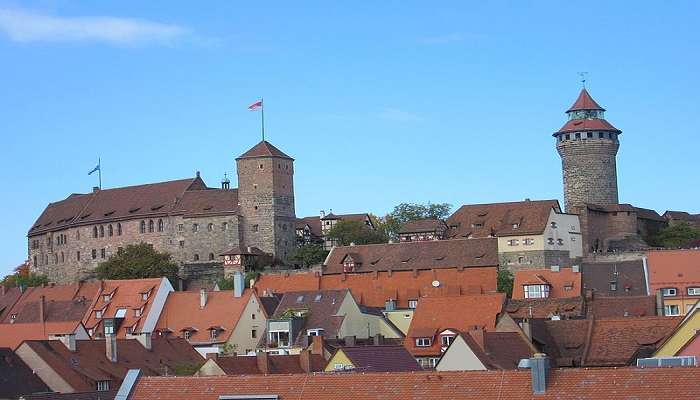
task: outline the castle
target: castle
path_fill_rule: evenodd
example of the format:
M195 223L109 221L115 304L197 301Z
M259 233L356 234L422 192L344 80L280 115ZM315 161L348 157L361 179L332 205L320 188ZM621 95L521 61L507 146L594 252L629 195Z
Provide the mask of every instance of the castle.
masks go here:
M220 188L208 188L198 172L194 178L102 190L95 188L88 194L72 194L63 200L49 204L28 232L28 257L31 270L48 276L51 281L62 283L90 278L95 267L128 245L145 242L157 250L170 253L178 264L205 264L218 263L220 254L250 253L267 254L283 265L292 254L295 244L295 210L293 176L294 172L293 159L266 141L262 141L236 159L239 188L231 188L229 179L224 177Z

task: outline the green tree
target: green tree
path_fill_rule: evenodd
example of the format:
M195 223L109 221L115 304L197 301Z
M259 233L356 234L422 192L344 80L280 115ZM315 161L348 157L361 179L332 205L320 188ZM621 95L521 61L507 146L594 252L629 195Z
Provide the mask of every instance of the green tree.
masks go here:
M232 276L228 278L223 277L217 280L217 284L220 290L233 290L234 287L233 278ZM250 280L257 280L261 274L256 271L249 271L245 273L244 280L244 287L250 288Z
M511 298L513 289L514 277L512 273L508 270L499 270L497 276L497 288L499 293L505 293L508 298Z
M341 220L337 222L328 234L329 237L336 240L342 245L346 246L352 243L359 245L366 244L386 243L389 240L383 231L372 229L363 222L354 220L346 221Z
M452 206L447 203L431 203L429 202L425 204L415 203L402 203L394 207L393 211L380 220L380 224L386 235L392 239L396 237L401 228L401 226L407 222L424 219L445 219L449 216Z
M162 253L155 250L149 245L144 243L134 245L130 245L113 255L106 261L100 263L95 270L96 274L99 279L137 279L146 278L167 277L173 284L176 282L178 273L178 266L176 262L172 260L171 255L167 253Z
M0 285L7 287L31 287L49 283L48 279L45 275L37 274L30 272L28 263L24 263L14 269L13 274L5 276L0 282Z
M667 227L659 231L653 240L653 244L667 248L686 248L700 239L700 230L692 226L686 222L681 222Z
M309 267L309 266L321 263L324 261L329 252L323 249L323 246L316 244L309 244L297 248L292 258L293 260L298 262L304 267Z

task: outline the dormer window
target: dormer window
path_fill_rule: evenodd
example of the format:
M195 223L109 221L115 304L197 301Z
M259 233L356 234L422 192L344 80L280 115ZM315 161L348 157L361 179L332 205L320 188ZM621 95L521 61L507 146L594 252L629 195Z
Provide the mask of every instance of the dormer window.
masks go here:
M441 345L445 347L447 347L454 341L455 337L456 336L448 335L443 335L441 338Z
M103 296L103 300L105 303L110 301L111 299L111 294L106 294L104 295Z
M307 336L322 336L323 334L324 329L320 328L316 328L312 329L308 329L307 332Z
M101 319L103 315L103 312L100 310L96 310L95 313L95 318L97 319Z
M217 339L219 331L217 330L219 329L211 329L210 332L210 339Z
M552 221L550 225L552 226L550 227L556 229L557 227L557 223L553 221Z
M677 295L677 291L676 288L663 288L662 291L662 295L665 297L673 297Z
M483 227L483 223L479 222L474 222L476 223L472 223L471 227L474 228L479 228Z
M518 239L511 239L507 241L508 246L517 246L519 242Z
M527 300L527 298L548 298L549 296L550 286L546 284L539 284L535 285L523 285L524 292L524 296Z
M151 291L149 289L149 291L142 293L141 292L141 297L143 301L147 301L150 295Z
M415 340L416 346L417 347L430 347L432 344L432 338L426 337L421 337L423 338L418 338Z
M519 228L520 226L520 224L518 223L513 223L512 225L512 229L514 229L514 230Z

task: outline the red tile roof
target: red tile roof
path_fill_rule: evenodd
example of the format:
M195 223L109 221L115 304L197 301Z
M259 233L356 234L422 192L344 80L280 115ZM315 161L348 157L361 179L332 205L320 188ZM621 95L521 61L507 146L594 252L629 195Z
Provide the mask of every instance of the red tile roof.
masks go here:
M603 119L573 119L566 122L555 134L555 135L563 133L592 131L609 131L618 133L622 132Z
M48 322L68 321L81 322L89 309L91 303L99 291L100 282L88 282L64 285L52 285L27 288L21 296L11 308L3 314L3 323L8 323L12 321L11 315L16 314L15 322L40 322L40 308L42 295L44 299L44 320Z
M60 335L71 334L80 328L80 321L61 321L63 322L29 323L8 323L0 324L0 348L5 347L15 350L24 340L43 340L48 339L52 335Z
M83 321L86 328L96 330L101 329L104 318L114 318L118 310L125 310L124 317L117 333L118 338L126 338L127 328L132 328L134 333L140 333L153 305L155 295L164 281L168 285L166 278L152 278L148 279L110 280L101 281L102 286L99 295L95 297L90 308ZM96 318L95 312L99 310L103 313L101 318ZM142 295L149 293L147 300L143 300ZM110 295L109 301L105 301L104 295ZM136 316L135 310L140 310L141 316Z
M149 376L171 374L175 372L176 367L187 364L197 366L205 362L198 352L183 339L171 339L153 338L151 351L147 351L138 340L130 339L117 339L117 362L111 362L105 357L105 340L76 340L76 352L71 352L61 341L27 341L21 346L27 346L35 352L39 359L60 376L76 391L88 391L96 389L96 381L110 380L110 387L118 387L129 369L139 368L143 374Z
M505 309L512 318L520 319L523 318L550 318L553 316L559 316L563 318L577 318L585 316L585 306L583 297L571 297L567 298L531 299L509 299Z
M229 339L253 293L251 290L245 290L241 298L233 297L233 290L215 291L206 293L207 299L204 309L200 308L200 292L196 291L178 292L169 293L164 309L156 325L156 330L163 331L168 330L172 331L174 336L182 336L184 328L193 328L197 330L191 332L190 343L196 344L211 343L224 343ZM216 339L211 340L209 328L218 325L225 329L220 331Z
M401 225L400 233L404 234L407 233L432 232L446 230L447 228L445 221L437 219L422 219L420 220L409 221Z
M233 213L238 213L238 193L237 189L210 189L203 190L192 190L184 192L179 202L173 207L172 214L183 214L188 217L197 216L202 216L225 215Z
M215 361L218 366L223 370L226 375L250 375L263 374L258 365L258 361L256 356L219 356ZM269 368L267 374L302 374L306 373L301 366L300 354L294 355L268 355ZM311 371L323 371L327 362L322 356L314 354L309 354Z
M593 100L588 91L583 87L578 97L574 103L567 111L567 113L572 111L583 110L596 110L605 111L598 103Z
M583 286L584 290L593 290L596 298L600 296L612 297L627 296L642 296L647 295L645 276L643 263L641 259L628 261L601 263L585 263L581 264L581 269L583 277ZM611 290L610 282L617 282L615 290Z
M499 203L467 205L461 207L447 219L447 224L450 228L449 235L455 238L465 238L469 237L478 238L493 236L505 236L531 234L540 234L544 232L552 209L560 212L561 208L557 200L547 200L535 201L525 200L527 201ZM517 228L513 227L517 223Z
M404 346L398 345L378 345L374 346L361 346L343 347L337 350L343 352L355 367L354 372L397 372L418 371L422 370L414 357L408 352Z
M290 310L308 310L304 322L303 330L301 329L297 338L290 338L290 341L295 342L299 344L304 336L307 329L315 329L319 328L323 329L325 336L332 337L337 337L340 332L340 328L344 320L344 315L339 314L340 309L344 302L348 293L346 289L335 290L329 289L327 290L299 291L286 292L281 299L271 319L277 319L284 318L285 313Z
M319 216L309 216L311 217L298 218L296 222L296 228L301 229L308 225L310 230L311 234L319 238L322 236L321 221Z
M383 307L388 299L396 300L397 307L408 307L408 301L428 297L490 293L496 291L497 271L495 266L484 268L466 268L461 270L456 268L412 271L398 271L363 274L317 275L311 272L287 275L283 274L262 274L254 286L260 295L266 292L272 292L281 293L298 290L339 289L349 289L357 302L366 306L377 307Z
M0 324L4 319L7 314L6 314L14 305L18 301L22 294L22 291L18 288L7 288L1 285L0 286Z
M651 293L655 293L659 289L667 287L674 287L678 289L679 296L687 296L687 287L700 287L700 250L663 250L659 251L651 251L647 253L648 261L649 281Z
M352 254L355 265L353 272L394 271L420 269L486 267L498 265L497 242L496 238L486 238L482 239L442 240L363 245L334 247L328 256L324 268L324 274L340 274L344 272L343 261L348 254Z
M349 400L380 399L426 399L437 400L470 399L479 400L504 399L582 400L603 398L612 400L633 399L672 399L676 400L695 399L700 389L697 367L680 368L659 368L573 369L551 370L545 394L533 395L531 387L531 372L527 370L497 371L371 373L359 374L332 373L328 374L288 375L264 376L260 375L205 377L143 377L138 381L131 400L177 400L181 399L198 400L210 400L226 395L276 395L283 400L298 399L317 400L326 399Z
M440 354L440 343L434 339L430 347L418 347L415 342L415 338L426 337L434 338L436 334L445 329L452 329L465 332L475 327L481 327L487 331L494 330L497 318L502 311L505 295L500 293L487 295L469 296L428 297L420 299L409 328L404 346L415 356Z
M587 301L587 309L588 315L593 315L596 319L607 318L612 318L650 316L656 316L656 296L627 296L611 297L595 296L592 300Z
M524 269L515 271L514 278L512 299L524 299L524 285L540 285L545 284L550 286L549 298L556 298L577 297L581 296L581 281L582 277L580 272L575 272L570 268L562 268L557 272L550 269Z
M290 157L274 146L270 143L263 140L237 158L238 159L250 158L265 157L276 157L290 159L292 158Z

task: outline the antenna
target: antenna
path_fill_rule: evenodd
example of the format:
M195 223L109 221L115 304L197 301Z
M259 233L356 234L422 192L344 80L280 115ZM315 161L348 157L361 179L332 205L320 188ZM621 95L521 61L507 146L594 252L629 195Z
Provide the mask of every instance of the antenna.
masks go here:
M586 87L585 82L586 84L586 76L588 73L589 72L581 71L583 72L578 72L578 74L581 78L582 87L584 88Z

